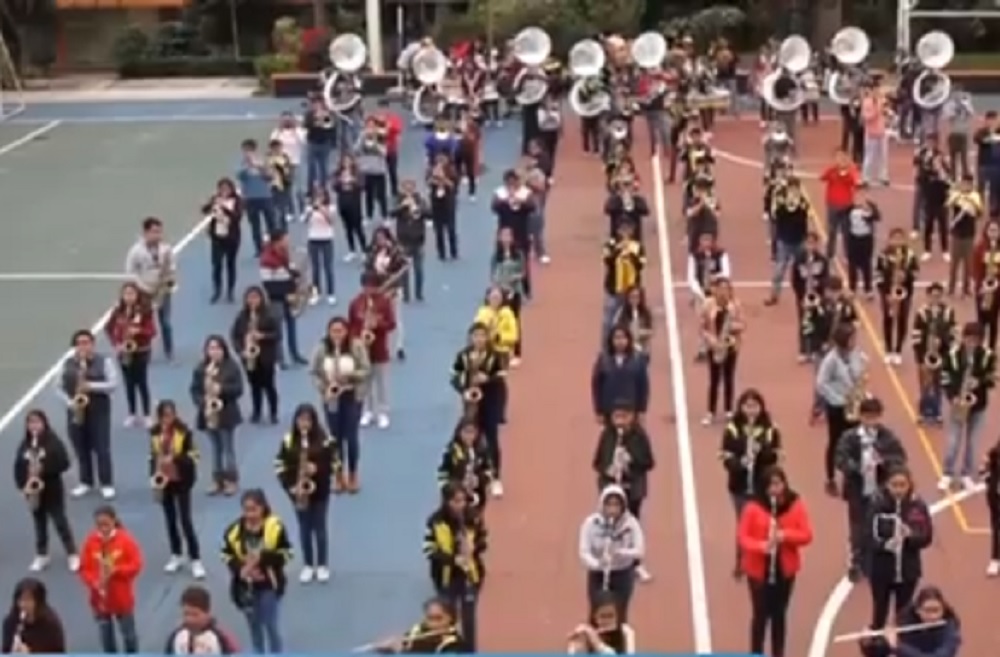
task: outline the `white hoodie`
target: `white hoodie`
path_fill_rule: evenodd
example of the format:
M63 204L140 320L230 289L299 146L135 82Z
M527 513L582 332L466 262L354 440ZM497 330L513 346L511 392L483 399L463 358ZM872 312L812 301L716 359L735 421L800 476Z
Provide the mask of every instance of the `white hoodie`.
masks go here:
M627 498L623 489L617 485L609 485L602 490L599 497L597 511L585 518L580 528L579 539L579 556L585 568L592 571L603 570L606 566L612 571L623 570L631 567L644 557L645 549L644 535L639 521L626 510L613 524L603 513L604 502L612 495L619 496L624 507ZM609 560L608 564L603 563L605 559Z

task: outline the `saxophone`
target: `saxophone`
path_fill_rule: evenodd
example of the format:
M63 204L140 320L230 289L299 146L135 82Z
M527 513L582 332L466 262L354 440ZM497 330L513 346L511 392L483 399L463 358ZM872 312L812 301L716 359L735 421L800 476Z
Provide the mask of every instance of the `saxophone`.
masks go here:
M83 425L86 419L86 411L90 403L90 397L88 393L89 386L86 377L88 365L87 360L83 358L79 358L77 364L77 370L75 378L74 393L71 400L72 418L72 423L78 426Z
M45 487L44 481L42 477L42 462L44 455L44 451L38 446L33 445L28 448L26 456L28 461L28 477L23 492L30 509L35 512L39 507L41 500L41 494Z
M205 366L203 385L205 395L204 400L204 410L205 422L208 429L213 430L218 428L220 419L220 415L224 405L223 401L219 395L220 386L219 384L220 366L214 362L210 362Z
M845 406L845 416L849 422L857 422L860 417L860 405L868 397L868 374L867 369L858 374L855 378L848 394Z
M364 344L369 347L375 342L376 338L375 328L376 324L376 317L374 309L374 300L369 296L367 298L362 320L362 328L361 337Z
M974 363L974 354L970 352L966 365L963 371L958 393L953 410L957 420L962 423L967 423L971 409L977 402L978 398L975 391L978 384L976 379L973 375Z
M981 287L981 302L980 307L984 309L992 309L995 302L997 292L1000 287L1000 273L997 266L993 260L996 256L993 252L986 255L991 261L987 264L985 273Z
M176 471L172 459L172 443L173 437L164 431L158 438L155 448L156 469L150 480L150 485L153 491L154 498L157 502L162 501L164 492L167 486L176 476Z
M480 385L476 381L478 375L482 373L482 369L485 363L486 355L484 352L477 350L471 350L468 354L465 387L463 394L463 398L466 403L470 405L478 404L483 399L483 391Z
M301 511L308 508L310 498L316 489L315 481L311 478L310 467L309 450L304 435L300 445L298 458L297 473L297 479L292 491L294 495L296 508Z
M761 445L756 437L756 427L752 425L748 425L744 430L746 439L746 447L743 462L747 472L746 483L746 493L748 496L753 494L755 481L755 473L757 458L759 454Z
M260 345L259 322L259 315L256 309L250 312L245 338L245 345L243 354L246 370L250 372L254 371L257 366L261 351Z
M463 486L467 492L470 498L470 505L474 507L478 507L481 501L478 493L479 483L479 478L476 473L477 455L475 447L469 447L466 454L465 468L463 475Z
M175 274L173 270L173 253L171 249L165 245L156 245L157 251L163 249L163 257L160 263L159 275L153 290L152 299L154 307L161 307L167 296L174 293L177 288L177 282ZM158 254L155 259L159 260Z
M904 262L904 255L900 253L890 258L893 272L892 277L892 286L889 292L889 315L894 319L898 317L901 309L902 304L906 299L908 295L906 285L906 272L903 268Z
M624 445L624 429L619 426L616 430L616 441L612 457L611 470L613 479L617 485L621 485L624 478L627 475L631 458L627 450Z
M100 549L98 556L98 582L97 591L99 602L99 608L103 608L106 604L108 595L108 585L114 570L113 565L114 557L110 551L107 538L102 538Z
M122 345L122 364L126 366L130 365L139 347L135 335L140 331L142 319L141 313L136 309L132 307L127 307L123 317L120 321L124 323L124 341Z
M718 311L724 313L723 323L718 333L716 342L713 346L713 359L715 363L720 365L725 362L731 348L735 346L736 340L733 334L732 319L733 312L730 306L725 308L720 308Z
M926 352L920 367L921 388L927 390L934 386L937 380L937 375L943 364L941 352L943 341L941 333L942 328L941 323L943 313L937 308L928 308L929 319L926 331Z

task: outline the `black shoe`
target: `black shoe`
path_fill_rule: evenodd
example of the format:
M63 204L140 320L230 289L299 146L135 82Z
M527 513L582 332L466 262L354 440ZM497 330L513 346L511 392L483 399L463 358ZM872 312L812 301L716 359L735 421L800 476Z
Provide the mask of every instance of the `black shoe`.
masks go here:
M308 361L300 355L297 355L293 357L293 364L296 365L304 365L308 364Z
M229 303L234 303L235 297L234 291L233 290L229 290L226 294L226 302Z
M401 361L405 361L406 357L405 350L401 348L397 350L396 355L397 359Z
M261 424L261 415L259 411L257 411L252 413L250 420L250 424Z
M269 422L273 425L277 425L279 422L279 418L277 412L272 412L269 418Z
M832 497L837 497L839 492L836 482L832 480L825 482L825 490L826 494Z
M218 303L221 297L221 292L217 290L215 291L214 291L210 299L210 304L214 304Z
M852 565L848 570L847 575L848 580L853 583L857 583L865 578L860 567L856 565Z

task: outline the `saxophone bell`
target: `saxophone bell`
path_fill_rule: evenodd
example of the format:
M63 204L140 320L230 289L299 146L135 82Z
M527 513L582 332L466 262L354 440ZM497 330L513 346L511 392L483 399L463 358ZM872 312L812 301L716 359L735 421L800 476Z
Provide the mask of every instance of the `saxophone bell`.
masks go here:
M483 395L482 389L476 385L467 389L463 394L463 399L470 404L476 404L482 401Z
M819 294L815 292L809 292L804 295L803 300L803 306L807 309L814 309L819 307L822 301L822 300Z
M89 406L90 400L89 395L82 393L77 393L72 399L71 404L74 411L81 412Z
M336 382L332 382L327 386L326 391L326 397L331 400L339 397L343 390L340 384Z
M28 479L24 488L24 493L27 495L38 495L44 490L45 486L44 481L38 476Z
M365 329L361 334L361 338L363 342L367 346L371 346L376 340L376 335L374 331L369 329Z
M304 479L297 485L297 494L308 497L314 493L316 489L316 484L314 480L310 479Z
M150 485L153 490L159 492L165 489L169 480L166 474L162 472L156 472L150 479Z
M896 285L890 292L890 300L896 303L900 303L906 299L907 295L907 291L904 285Z
M923 360L923 366L928 370L933 372L939 370L942 366L943 362L941 356L936 353L928 353Z
M961 394L959 401L961 406L967 409L969 409L975 405L979 401L977 396L974 392L966 391Z
M206 403L206 409L208 413L217 414L223 410L224 404L221 398L217 397L213 397L208 399Z

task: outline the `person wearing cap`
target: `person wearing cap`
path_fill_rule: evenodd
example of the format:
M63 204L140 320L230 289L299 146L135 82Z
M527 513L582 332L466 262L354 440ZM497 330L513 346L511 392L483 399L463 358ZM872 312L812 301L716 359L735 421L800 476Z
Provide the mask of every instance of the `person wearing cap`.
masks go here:
M856 581L862 576L865 561L869 514L893 468L905 466L907 459L905 448L893 431L881 423L883 404L876 398L867 398L860 403L858 411L859 425L844 432L837 440L834 457L836 469L841 475L841 495L847 505L850 549L849 579Z

